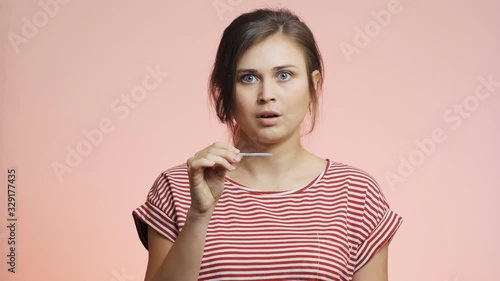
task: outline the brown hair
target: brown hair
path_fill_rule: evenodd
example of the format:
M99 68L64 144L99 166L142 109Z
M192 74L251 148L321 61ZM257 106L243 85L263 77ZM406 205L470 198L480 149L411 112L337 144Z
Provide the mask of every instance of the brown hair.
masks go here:
M280 32L296 42L302 49L305 57L311 101L310 111L312 116L312 125L308 133L312 132L315 127L318 107L318 94L315 89L311 74L315 69L320 72L317 88L321 91L323 80L323 62L317 45L311 30L294 14L288 10L284 9L273 10L269 9L259 9L243 14L236 18L231 23L224 31L219 45L209 83L210 103L215 106L216 112L220 121L228 126L232 134L232 139L235 143L239 128L233 117L235 78L237 63L247 49L270 36Z

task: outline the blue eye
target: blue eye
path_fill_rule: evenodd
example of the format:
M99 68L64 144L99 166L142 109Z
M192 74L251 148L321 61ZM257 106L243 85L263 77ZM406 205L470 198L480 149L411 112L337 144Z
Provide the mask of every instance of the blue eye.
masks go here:
M291 77L291 73L287 72L280 72L278 75L278 79L282 81L285 81L290 79Z
M244 75L239 79L244 83L252 83L256 82L256 78L255 76L251 74L246 74L248 75Z

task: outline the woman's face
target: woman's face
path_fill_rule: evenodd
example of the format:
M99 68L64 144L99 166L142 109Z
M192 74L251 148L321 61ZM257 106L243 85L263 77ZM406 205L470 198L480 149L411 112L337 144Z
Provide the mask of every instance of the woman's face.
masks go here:
M241 132L254 142L264 144L270 144L282 141L293 136L300 138L300 127L309 109L310 96L308 80L308 75L312 75L315 86L319 76L319 72L315 71L311 74L307 73L304 55L301 48L292 40L281 34L275 34L254 45L245 52L237 64L235 90L235 105L233 115L240 128Z

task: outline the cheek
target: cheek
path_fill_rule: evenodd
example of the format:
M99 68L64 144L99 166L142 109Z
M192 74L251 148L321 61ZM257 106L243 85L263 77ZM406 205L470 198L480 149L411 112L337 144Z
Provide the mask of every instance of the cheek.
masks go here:
M244 106L243 105L244 103L241 98L237 95L235 97L234 104L234 108L235 112L242 112L240 111L244 110Z
M236 105L243 110L244 110L249 107L252 103L253 102L255 102L255 96L257 95L256 90L250 87L247 87L238 89L238 87L237 86L235 93L234 100Z
M298 109L303 107L308 108L310 99L310 95L308 85L303 85L303 83L302 83L298 85L293 85L289 88L288 95L287 99L290 105L292 105Z
M236 92L234 103L234 115L235 117L242 116L246 115L248 110L248 101L244 99L244 95L240 92L241 93Z

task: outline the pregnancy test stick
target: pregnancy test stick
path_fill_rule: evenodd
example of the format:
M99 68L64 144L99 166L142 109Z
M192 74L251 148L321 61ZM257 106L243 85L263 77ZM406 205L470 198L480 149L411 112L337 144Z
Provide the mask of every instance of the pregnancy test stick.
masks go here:
M239 155L244 156L272 156L272 153L239 153Z

